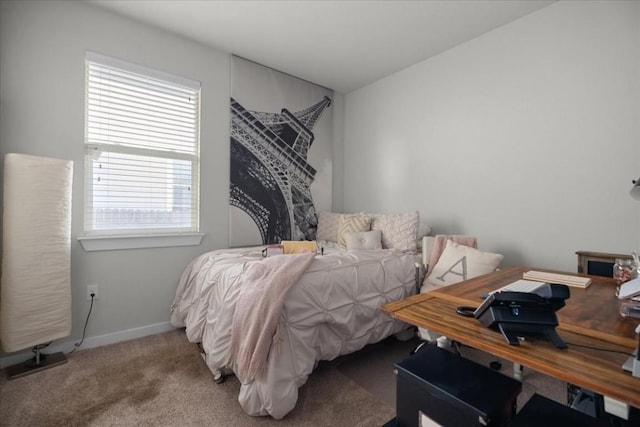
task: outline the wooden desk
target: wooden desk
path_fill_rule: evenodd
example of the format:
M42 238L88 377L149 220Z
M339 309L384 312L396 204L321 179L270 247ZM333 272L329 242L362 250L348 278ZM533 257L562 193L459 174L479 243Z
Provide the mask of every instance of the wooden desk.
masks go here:
M571 297L566 301L567 305L557 312L560 325L556 329L569 346L569 349L557 349L552 343L545 340L528 338L518 346L510 346L499 332L483 327L477 319L457 315L455 310L459 305L476 306L481 302L480 295L502 287L522 277L522 273L529 270L544 270L537 268L515 266L424 294L415 295L406 299L386 304L380 308L396 318L413 325L427 328L464 344L517 363L567 382L619 400L640 408L640 379L622 370L621 366L629 356L619 353L595 350L577 346L583 345L602 349L620 351L630 354L637 346L637 338L634 331L638 323L638 319L623 318L618 315L618 300L614 295L615 283L612 279L590 275L594 283L585 289L571 287Z

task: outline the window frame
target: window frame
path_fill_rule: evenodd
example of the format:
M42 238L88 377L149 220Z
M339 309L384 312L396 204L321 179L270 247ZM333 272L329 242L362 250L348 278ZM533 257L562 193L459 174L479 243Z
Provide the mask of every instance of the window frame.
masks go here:
M199 82L170 74L118 59L87 51L85 55L85 97L83 158L85 167L83 179L84 187L83 216L83 235L77 238L86 251L196 245L200 244L205 234L200 232L200 164L201 86ZM195 106L195 145L193 153L166 152L152 148L122 146L89 142L89 69L90 63L118 69L128 73L133 73L194 90L197 95L197 102ZM153 227L96 229L90 213L93 208L93 173L89 150L103 148L105 152L124 153L182 161L186 160L190 162L191 170L191 223L189 227Z

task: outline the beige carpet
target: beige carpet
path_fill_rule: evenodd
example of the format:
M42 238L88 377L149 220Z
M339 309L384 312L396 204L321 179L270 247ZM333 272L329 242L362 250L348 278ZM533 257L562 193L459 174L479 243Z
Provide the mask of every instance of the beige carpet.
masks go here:
M250 417L242 411L237 400L239 384L233 375L220 385L214 384L211 374L193 344L188 343L181 329L139 339L93 349L78 351L68 356L69 363L36 374L8 381L5 372L0 372L0 426L281 426L381 426L394 416L395 382L392 364L406 357L413 343L404 343L391 339L331 362L322 362L301 389L297 407L279 422L269 417ZM560 401L564 400L564 385L558 381L525 370L525 387L520 399L526 399L535 391ZM488 355L468 349L462 349L483 363L492 359ZM509 373L511 364L505 364L504 372Z
M239 383L232 375L221 385L215 384L209 371L194 345L188 343L182 330L176 330L139 339L69 354L69 363L25 377L8 380L4 371L0 377L0 425L6 426L277 426L375 426L383 424L394 416L394 409L349 379L330 364L321 364L300 391L298 403L295 409L282 420L277 421L269 417L252 417L245 414L238 404Z

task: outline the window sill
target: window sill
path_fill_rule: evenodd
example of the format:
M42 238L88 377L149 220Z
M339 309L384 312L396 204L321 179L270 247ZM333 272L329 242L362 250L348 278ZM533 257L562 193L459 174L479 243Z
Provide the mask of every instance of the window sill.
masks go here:
M146 235L101 236L88 236L78 237L77 239L81 244L84 250L88 252L95 251L117 250L128 249L154 248L184 246L199 246L205 233L182 233L180 234Z

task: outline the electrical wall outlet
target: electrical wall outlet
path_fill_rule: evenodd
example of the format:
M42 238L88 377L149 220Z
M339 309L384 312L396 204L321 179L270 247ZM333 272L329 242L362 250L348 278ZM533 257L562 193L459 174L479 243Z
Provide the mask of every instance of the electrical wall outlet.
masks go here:
M93 300L98 300L98 284L87 285L87 300L90 301L92 300L92 296L91 296L93 293Z

